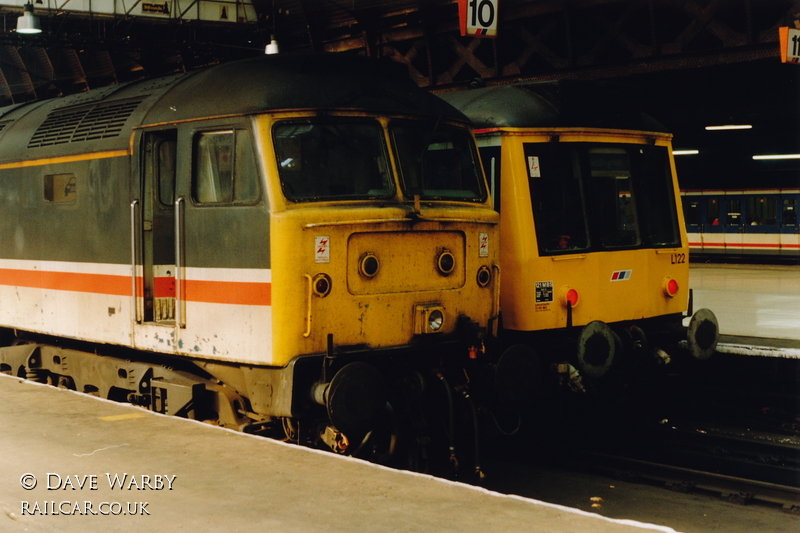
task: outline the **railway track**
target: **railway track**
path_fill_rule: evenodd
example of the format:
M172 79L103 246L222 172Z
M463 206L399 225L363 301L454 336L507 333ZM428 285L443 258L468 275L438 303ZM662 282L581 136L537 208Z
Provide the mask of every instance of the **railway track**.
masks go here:
M747 505L760 505L800 514L800 435L795 424L787 424L786 420L795 420L796 416L746 408L744 404L764 406L763 402L739 402L736 408L724 412L707 405L707 409L682 410L673 418L654 422L614 420L610 422L591 444L578 450L581 468L608 476L658 486L680 492L705 494Z
M704 494L742 505L759 505L800 515L800 487L750 479L697 469L621 456L595 452L584 452L582 459L584 467L594 472L616 479L662 487L673 491L685 493Z
M603 484L593 479L606 479L606 488L619 480L673 493L670 499L686 494L686 505L695 505L697 496L745 506L771 524L796 523L800 510L800 423L793 386L779 386L775 379L758 380L762 386L771 380L773 388L736 386L746 382L745 375L753 376L751 364L748 360L739 374L732 369L720 382L705 381L705 388L694 380L672 382L639 396L632 394L606 403L598 412L592 428L541 446L527 462L518 460L519 466L504 465L500 468L505 475L514 476L514 470L537 472L563 469L563 473L544 474L542 479L582 479L602 493ZM570 493L583 493L577 481L567 482L568 490L550 489L539 484L492 479L489 483L497 490L580 506ZM492 462L531 454L530 445L538 435L530 435L525 446L500 447L500 453L487 460L487 475L492 476ZM639 512L639 504L632 498L626 505L632 506L623 516ZM794 374L784 375L789 382Z
M701 429L686 429L671 427L651 429L636 436L625 433L625 444L614 438L600 445L600 451L614 449L622 451L624 456L645 461L654 461L692 469L718 472L740 478L788 486L797 486L800 481L800 440L796 437L743 430L713 428Z

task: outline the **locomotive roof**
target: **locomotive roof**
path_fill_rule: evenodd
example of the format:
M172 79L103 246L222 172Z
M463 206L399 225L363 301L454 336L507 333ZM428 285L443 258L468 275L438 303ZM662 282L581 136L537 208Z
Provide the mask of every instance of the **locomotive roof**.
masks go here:
M127 148L133 127L229 115L241 115L281 109L343 109L385 113L428 115L467 122L467 118L448 104L418 87L411 81L402 65L388 60L377 60L345 54L312 54L304 55L281 54L251 58L223 64L196 71L117 85L59 98L14 105L0 109L0 160L18 160L95 151Z
M668 133L667 129L653 118L642 113L638 88L629 85L606 82L566 80L552 82L522 83L465 90L438 95L469 117L476 128L540 128L573 127L622 129Z

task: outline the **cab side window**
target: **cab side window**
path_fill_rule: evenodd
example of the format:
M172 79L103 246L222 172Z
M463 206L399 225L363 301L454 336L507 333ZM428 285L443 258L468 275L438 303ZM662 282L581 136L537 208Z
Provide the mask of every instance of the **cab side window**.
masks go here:
M252 138L247 130L202 131L194 139L194 171L192 185L192 197L198 204L255 204L259 198L259 189Z

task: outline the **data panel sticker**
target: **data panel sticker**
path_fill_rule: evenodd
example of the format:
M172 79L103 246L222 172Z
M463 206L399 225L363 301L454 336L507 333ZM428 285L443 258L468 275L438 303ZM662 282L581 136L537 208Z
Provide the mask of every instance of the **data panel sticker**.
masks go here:
M554 293L553 288L554 284L553 281L545 281L541 282L535 282L535 301L537 304L542 303L548 303L553 302L554 298Z

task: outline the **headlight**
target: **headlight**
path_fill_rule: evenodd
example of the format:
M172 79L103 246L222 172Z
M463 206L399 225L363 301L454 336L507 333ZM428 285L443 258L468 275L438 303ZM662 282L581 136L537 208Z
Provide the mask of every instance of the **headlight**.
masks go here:
M433 332L438 331L442 327L444 320L444 316L440 310L436 309L431 312L428 316L428 326L429 330Z
M444 330L445 315L444 314L444 307L437 303L431 303L429 304L419 304L415 305L414 318L414 334L419 335L430 334L440 332Z

